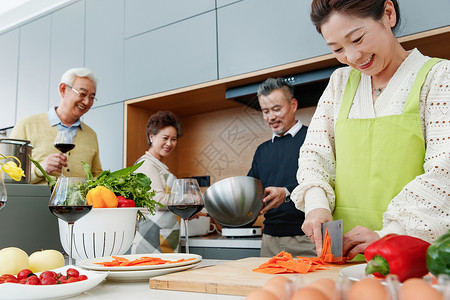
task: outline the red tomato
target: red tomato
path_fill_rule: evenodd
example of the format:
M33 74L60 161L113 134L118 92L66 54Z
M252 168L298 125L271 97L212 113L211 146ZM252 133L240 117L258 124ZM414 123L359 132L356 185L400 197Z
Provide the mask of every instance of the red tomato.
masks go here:
M46 271L42 272L39 276L40 280L42 280L44 278L53 278L57 280L58 278L58 274L56 272L52 271Z
M26 278L34 274L33 273L31 270L27 269L24 269L20 271L19 272L17 275L17 279L21 280L22 279Z
M54 285L58 283L58 279L57 281L56 277L45 277L41 279L40 284L43 285Z
M78 278L79 281L87 280L89 278L85 275L80 275Z
M66 281L68 277L64 275L63 275L58 278L58 282L62 284L66 283Z
M5 279L12 278L16 278L17 279L14 275L8 274L4 274L0 276L0 278Z
M40 281L38 277L35 275L31 275L33 276L28 277L25 283L27 285L40 285Z
M78 277L79 275L79 274L78 270L72 268L68 268L70 269L67 269L67 276L74 277Z
M65 281L65 283L71 283L80 281L78 279L78 277L68 277Z
M6 278L4 281L4 283L8 283L6 282L13 283L20 283L20 280L15 277L9 277L11 278Z

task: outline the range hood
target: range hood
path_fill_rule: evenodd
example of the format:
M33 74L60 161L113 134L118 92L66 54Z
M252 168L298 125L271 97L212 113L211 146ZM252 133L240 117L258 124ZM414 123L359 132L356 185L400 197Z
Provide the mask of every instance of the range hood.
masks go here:
M286 81L293 85L295 89L295 98L299 101L298 109L302 108L316 106L319 99L326 87L329 81L329 79L333 71L342 66L342 65L333 67L284 77ZM238 102L257 110L260 111L260 108L256 94L258 87L262 82L234 88L226 90L226 99Z

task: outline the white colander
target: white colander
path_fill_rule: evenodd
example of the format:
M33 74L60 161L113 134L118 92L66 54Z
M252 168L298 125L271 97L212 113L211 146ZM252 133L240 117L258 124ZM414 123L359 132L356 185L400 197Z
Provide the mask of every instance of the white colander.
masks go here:
M116 255L122 255L130 248L134 238L136 230L137 212L139 208L134 207L130 208L94 208L85 216L74 223L73 232L73 244L72 255L74 259L81 260ZM59 219L59 223L60 241L66 253L70 252L70 239L69 230L67 222Z

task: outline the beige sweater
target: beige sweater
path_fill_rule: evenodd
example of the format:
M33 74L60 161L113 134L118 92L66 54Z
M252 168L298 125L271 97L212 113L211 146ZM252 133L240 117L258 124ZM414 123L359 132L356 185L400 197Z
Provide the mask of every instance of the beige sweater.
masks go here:
M10 138L29 140L33 146L32 157L42 164L50 154L59 152L53 145L57 132L56 126L51 126L48 117L47 112L30 116L21 120L16 124L11 133ZM75 148L67 153L68 161L68 166L64 171L65 176L82 177L86 177L86 173L83 168L81 161L85 161L91 166L92 174L97 177L102 171L101 164L99 158L99 148L96 133L87 125L82 122L81 126L78 130L74 139ZM32 163L31 174L31 183L40 184L46 184L46 181L41 172ZM57 177L61 174L50 174Z
M169 198L170 194L165 192L166 188L166 177L171 179L172 182L175 178L166 165L162 162L157 159L153 156L146 150L146 153L138 159L137 163L141 161L145 162L134 172L139 172L145 174L150 178L151 182L151 188L156 192L154 200L166 206ZM167 210L167 206L162 207L156 206L156 210Z

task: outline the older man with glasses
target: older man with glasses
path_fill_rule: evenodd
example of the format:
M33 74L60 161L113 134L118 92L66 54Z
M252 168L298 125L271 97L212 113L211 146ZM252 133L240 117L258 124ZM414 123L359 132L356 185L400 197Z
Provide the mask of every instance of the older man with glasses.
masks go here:
M10 138L30 140L33 147L32 155L42 166L46 172L54 176L59 177L64 167L64 176L86 176L81 161L87 162L90 166L94 176L98 176L102 171L99 155L98 141L95 131L79 119L92 107L95 100L97 81L92 71L86 68L73 68L65 72L62 77L58 88L61 98L58 107L53 107L47 112L27 117L19 121L13 129ZM69 144L75 144L74 148L65 153L61 153L54 147L55 137L59 131L66 131L70 137ZM42 173L32 165L31 176L31 183L41 184L46 182Z

